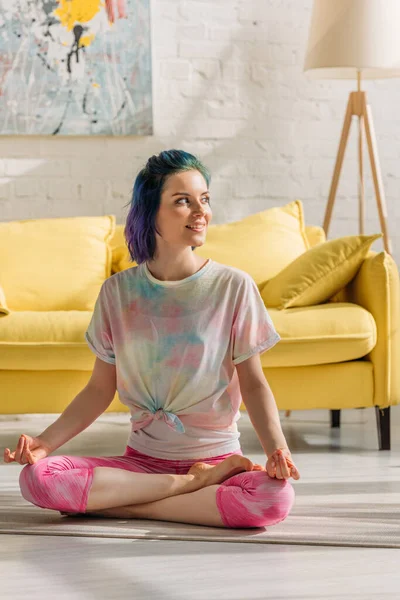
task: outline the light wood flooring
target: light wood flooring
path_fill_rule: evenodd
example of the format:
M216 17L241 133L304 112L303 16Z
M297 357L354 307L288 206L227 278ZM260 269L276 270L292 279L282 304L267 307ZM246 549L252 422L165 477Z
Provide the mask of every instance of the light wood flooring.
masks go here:
M0 599L59 600L125 599L156 600L256 600L262 599L321 600L359 599L363 600L400 599L400 550L207 542L193 542L54 537L22 535L2 535L0 539ZM374 410L342 411L342 426L340 430L330 430L326 411L294 412L289 419L281 417L286 437L302 476L302 483L319 489L325 484L327 494L337 493L360 497L360 502L379 503L379 486L400 470L400 412L397 406L392 412L392 452L378 452ZM87 430L57 451L71 454L94 455L114 455L123 452L129 428L129 415L104 415ZM0 449L15 442L19 433L37 434L56 418L50 415L22 415L15 418L0 416ZM244 453L257 463L262 460L261 448L245 414L239 423ZM18 477L20 466L0 464L2 486Z

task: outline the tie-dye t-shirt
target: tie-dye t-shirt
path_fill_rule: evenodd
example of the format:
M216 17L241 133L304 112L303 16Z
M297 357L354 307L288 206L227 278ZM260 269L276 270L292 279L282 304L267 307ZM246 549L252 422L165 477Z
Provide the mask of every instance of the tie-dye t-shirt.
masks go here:
M85 334L89 347L102 360L116 365L117 389L121 402L130 408L131 416L131 430L127 444L134 449L153 457L179 460L210 457L240 450L238 423L242 398L235 366L255 354L262 353L276 344L280 338L274 327L254 280L246 272L208 259L204 266L193 275L178 281L162 281L153 277L145 263L112 275L102 285L89 326Z

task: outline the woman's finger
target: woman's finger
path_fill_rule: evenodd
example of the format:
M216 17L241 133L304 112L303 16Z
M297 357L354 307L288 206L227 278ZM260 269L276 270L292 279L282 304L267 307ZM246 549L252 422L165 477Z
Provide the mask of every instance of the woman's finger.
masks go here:
M22 435L23 440L23 444L21 452L20 464L25 464L26 460L24 458L25 452L27 445L27 441L25 437L23 436Z
M281 479L284 477L282 476L281 463L278 455L276 465L276 477L277 479Z
M289 472L289 477L291 477L296 480L300 479L300 475L298 470L297 468L290 457L284 457L286 458L286 462Z
M21 457L22 452L24 447L25 442L23 436L20 436L15 453L15 458L16 462L20 463Z
M279 479L283 479L281 467L280 454L279 450L276 450L274 453L274 458L276 466L276 477Z
M24 450L22 454L21 455L20 464L24 465L29 463L28 459L27 450L25 447Z
M23 450L21 456L21 464L26 464L29 462L28 457L28 453L30 453L30 450L29 445L30 447L29 441L25 435L21 436L24 438L24 445Z
M290 477L290 472L284 456L282 455L284 454L280 454L280 464L282 476L285 480L286 479Z
M9 448L6 448L4 452L4 460L7 464L8 463L15 461L15 452L10 452Z
M277 449L273 454L272 457L273 461L274 459L275 467L275 476L277 479L281 479L282 477L282 475L280 467L279 453Z
M22 437L21 439L20 437L15 448L14 453L15 461L18 462L19 460L20 451L23 443Z
M271 478L275 478L276 474L276 465L274 461L269 460L267 464L267 473Z
M36 458L32 455L31 451L28 448L27 453L27 459L29 463L30 464L34 464L36 462Z
M296 480L300 479L300 475L299 472L295 466L294 464L291 469L291 474L292 478Z

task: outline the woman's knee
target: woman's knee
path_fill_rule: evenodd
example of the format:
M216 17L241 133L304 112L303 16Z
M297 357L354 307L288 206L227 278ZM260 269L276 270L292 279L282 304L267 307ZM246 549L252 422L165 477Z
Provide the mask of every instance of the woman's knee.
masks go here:
M267 485L261 485L258 492L261 497L265 498L266 503L265 512L266 523L262 526L273 525L282 521L289 515L294 503L295 495L293 487L288 480L281 480L274 478L269 478L267 474L269 481Z
M290 481L271 478L264 472L245 472L237 475L229 479L220 486L217 498L221 516L227 526L236 528L265 527L279 523L287 517L294 503L294 491Z
M46 479L44 476L44 472L47 466L47 459L43 459L34 464L28 464L21 470L19 478L19 484L21 493L24 499L31 503L41 507L45 507L42 503L44 499L44 487L46 483Z
M77 468L69 456L46 457L31 465L26 465L20 473L19 482L22 496L31 503L42 508L76 512L80 510L85 489L90 478L89 468Z

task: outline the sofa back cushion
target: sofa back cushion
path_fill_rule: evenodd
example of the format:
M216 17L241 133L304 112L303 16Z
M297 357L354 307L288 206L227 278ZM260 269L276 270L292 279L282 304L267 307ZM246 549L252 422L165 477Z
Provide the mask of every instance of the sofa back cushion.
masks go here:
M311 249L312 248L322 243L326 242L326 235L323 228L319 226L305 225L305 232Z
M246 217L239 221L223 224L209 226L204 245L194 250L198 255L242 270L251 275L258 287L263 285L310 247L305 231L302 201L297 200L286 205L269 209Z
M124 270L128 268L137 266L137 263L135 261L131 261L125 238L124 233L125 224L117 224L115 230L114 234L110 242L110 246L112 251L112 273L116 273Z
M3 290L1 286L0 287L0 318L8 315L10 311L9 310L7 306L5 295Z
M115 231L115 215L104 216L22 220L9 222L0 222L0 281L7 299L8 309L18 311L29 310L36 311L79 310L86 311L94 309L95 302L103 282L111 273L111 249L108 244Z

